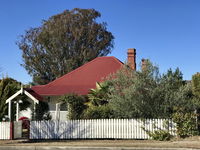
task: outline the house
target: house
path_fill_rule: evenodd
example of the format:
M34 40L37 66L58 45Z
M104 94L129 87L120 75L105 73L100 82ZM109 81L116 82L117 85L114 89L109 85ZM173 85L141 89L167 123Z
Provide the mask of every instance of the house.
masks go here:
M115 73L120 69L123 67L124 63L112 56L107 56L103 57L98 57L76 69L45 85L32 86L30 90L29 88L29 92L32 92L32 96L35 92L38 95L42 96L44 100L48 101L50 112L52 119L56 119L60 118L60 120L65 120L67 115L67 111L68 110L64 109L68 107L60 107L60 103L57 101L58 97L64 95L74 93L74 94L83 95L87 95L90 90L91 89L96 87L96 82L101 82L105 80L108 76ZM130 68L134 70L136 70L136 50L132 48L133 49L128 49L127 56L127 62ZM27 115L27 112L23 112L22 111L21 116L23 116Z

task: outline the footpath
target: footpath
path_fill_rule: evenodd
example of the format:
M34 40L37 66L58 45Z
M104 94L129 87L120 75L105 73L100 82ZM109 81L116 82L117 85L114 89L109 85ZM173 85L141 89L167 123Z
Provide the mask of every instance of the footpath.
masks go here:
M61 146L63 147L57 146L46 147L42 146L26 146L28 147L22 146L16 146L18 147L11 146L5 147L7 146L0 146L0 149L3 150L197 150L199 149L187 148L150 148L146 147L148 148L131 147L127 148L128 147L75 147L77 148L73 147L71 147Z
M42 140L38 141L26 140L0 140L0 150L195 150L199 149L200 150L200 137L196 136L198 137L193 137L185 139L175 139L171 141L165 141L143 140Z

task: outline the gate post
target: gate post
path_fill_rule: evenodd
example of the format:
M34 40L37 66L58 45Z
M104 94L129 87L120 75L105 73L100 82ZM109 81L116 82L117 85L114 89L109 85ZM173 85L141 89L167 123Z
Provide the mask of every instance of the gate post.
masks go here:
M10 122L10 140L13 140L14 138L14 124L11 120Z

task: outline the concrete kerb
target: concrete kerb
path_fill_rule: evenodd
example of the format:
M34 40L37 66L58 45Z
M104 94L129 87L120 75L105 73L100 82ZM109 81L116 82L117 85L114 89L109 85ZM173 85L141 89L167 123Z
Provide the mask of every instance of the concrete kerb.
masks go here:
M186 148L151 148L145 147L147 148L143 147L142 148L138 147L75 147L59 146L0 146L0 150L198 150L200 149Z

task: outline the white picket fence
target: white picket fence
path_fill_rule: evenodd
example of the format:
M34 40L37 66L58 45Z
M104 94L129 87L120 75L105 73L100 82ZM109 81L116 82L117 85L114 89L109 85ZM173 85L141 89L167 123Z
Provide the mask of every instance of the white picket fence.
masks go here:
M139 119L93 119L91 120L71 120L59 122L57 121L31 121L30 126L30 139L150 139L150 138L146 132L147 131L152 131L160 129L164 129L169 131L172 135L175 135L175 125L171 120L161 119L147 119L143 120ZM167 129L164 127L167 122Z
M10 122L0 122L0 139L7 140L5 139L10 139Z

